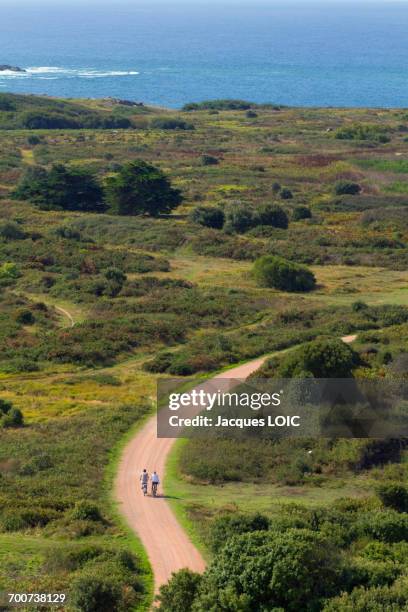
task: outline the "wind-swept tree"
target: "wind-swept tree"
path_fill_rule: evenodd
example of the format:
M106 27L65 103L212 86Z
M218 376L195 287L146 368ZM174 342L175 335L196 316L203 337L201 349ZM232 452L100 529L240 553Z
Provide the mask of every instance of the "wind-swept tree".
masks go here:
M169 213L183 201L180 191L172 187L169 179L160 169L142 160L135 161L125 164L116 175L107 179L106 186L107 197L111 213L121 215L136 215L147 214L154 217L163 214Z

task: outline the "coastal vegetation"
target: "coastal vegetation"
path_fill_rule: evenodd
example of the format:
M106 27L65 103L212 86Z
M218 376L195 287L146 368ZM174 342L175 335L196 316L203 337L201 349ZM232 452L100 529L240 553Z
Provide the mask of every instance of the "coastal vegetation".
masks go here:
M0 590L68 592L77 610L112 610L147 609L151 593L148 563L117 518L106 491L113 485L107 474L113 450L126 433L152 411L157 377L203 375L267 354L268 358L256 376L354 377L391 380L408 377L408 200L403 178L407 170L406 110L296 109L226 100L191 104L178 113L106 100L69 100L0 94L0 567ZM167 492L208 554L209 566L203 577L183 571L161 590L162 610L356 610L403 609L407 604L407 441L308 439L289 440L192 440L176 447L176 461L166 477ZM345 336L356 337L350 347L340 340Z

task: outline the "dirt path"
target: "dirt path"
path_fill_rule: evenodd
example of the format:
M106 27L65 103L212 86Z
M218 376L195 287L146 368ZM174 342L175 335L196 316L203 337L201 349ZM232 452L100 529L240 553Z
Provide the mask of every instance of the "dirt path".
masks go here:
M351 335L345 336L342 338L342 340L344 343L349 344L353 343L357 338L358 337L357 334L353 334L355 335Z
M155 469L162 478L165 471L165 467L168 456L176 440L172 439L158 439L156 435L156 416L153 416L129 443L124 452L115 485L115 494L121 512L130 527L136 532L147 552L154 574L155 591L157 592L160 586L168 581L172 573L186 567L197 572L203 572L205 568L204 560L177 521L165 497L152 498L143 496L138 483L141 471L145 468L151 473ZM220 378L245 379L262 366L268 357L262 357L234 368L215 377ZM350 343L355 340L356 336L343 337L343 342Z
M63 308L58 306L55 306L55 310L56 310L68 319L70 323L70 326L71 328L75 326L75 322L70 312Z

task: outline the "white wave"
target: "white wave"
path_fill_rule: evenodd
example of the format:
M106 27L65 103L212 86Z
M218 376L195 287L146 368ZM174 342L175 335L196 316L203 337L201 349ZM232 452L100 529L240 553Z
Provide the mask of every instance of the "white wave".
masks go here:
M45 66L41 67L30 67L26 69L26 73L29 74L37 74L56 73L60 73L75 72L74 70L70 69L52 66Z
M140 74L136 71L110 71L106 72L94 70L89 71L78 72L78 76L86 78L97 78L116 77L131 76Z
M137 71L106 71L90 68L77 69L51 66L43 66L39 67L29 67L23 72L17 72L8 70L0 72L0 79L5 78L38 78L42 80L62 78L66 77L71 78L107 78L118 77L135 76L140 73Z
M25 72L19 72L8 70L3 70L1 71L0 72L0 78L4 77L7 78L19 78L26 77L29 75Z
M67 70L62 68L54 67L30 67L26 68L24 72L18 72L9 70L1 71L0 74L0 78L4 77L9 78L27 78L34 77L39 75L48 74L63 74L67 72Z

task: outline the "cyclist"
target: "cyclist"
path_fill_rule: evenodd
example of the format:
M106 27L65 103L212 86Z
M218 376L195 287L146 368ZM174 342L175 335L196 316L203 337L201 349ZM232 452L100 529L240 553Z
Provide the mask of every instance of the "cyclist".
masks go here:
M153 496L156 496L157 494L157 490L159 483L160 485L160 480L158 475L156 471L154 471L151 477L152 488L152 492Z
M146 469L143 469L143 471L141 475L140 476L141 487L144 494L145 495L147 494L147 490L149 479L149 475Z

